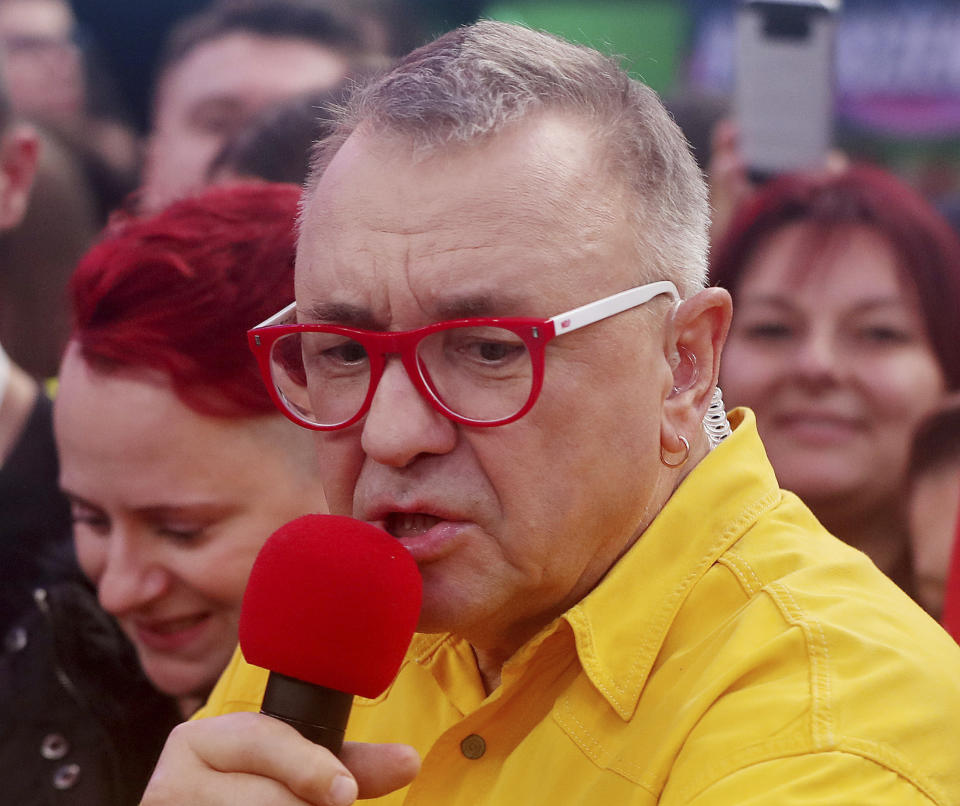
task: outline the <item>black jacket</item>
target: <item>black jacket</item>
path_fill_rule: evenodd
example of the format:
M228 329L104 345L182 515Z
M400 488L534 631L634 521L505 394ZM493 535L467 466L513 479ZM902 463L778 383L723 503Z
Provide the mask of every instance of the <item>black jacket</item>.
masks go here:
M64 582L36 590L32 606L6 634L0 664L0 806L133 806L137 804L170 729L180 720L174 701L156 691L143 675L133 649L114 621L98 605L94 592L81 583Z
M80 576L73 553L70 506L58 487L58 459L53 437L51 400L40 393L18 439L0 468L0 636L4 635L29 605L34 587L69 575Z

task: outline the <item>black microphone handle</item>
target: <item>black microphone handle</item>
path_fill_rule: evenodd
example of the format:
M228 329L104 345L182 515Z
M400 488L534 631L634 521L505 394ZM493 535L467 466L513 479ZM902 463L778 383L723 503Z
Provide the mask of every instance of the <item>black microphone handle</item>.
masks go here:
M329 749L339 755L354 695L299 680L271 670L269 674L260 712L289 723L306 738Z

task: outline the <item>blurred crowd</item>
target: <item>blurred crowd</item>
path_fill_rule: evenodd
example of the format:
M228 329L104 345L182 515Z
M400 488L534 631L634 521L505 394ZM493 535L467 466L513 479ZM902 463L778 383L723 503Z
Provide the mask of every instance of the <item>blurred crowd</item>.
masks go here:
M295 514L324 509L307 433L293 433L265 395L245 343L246 331L292 300L298 189L308 175L312 150L351 89L443 30L477 18L499 4L416 0L135 0L0 0L0 636L5 636L0 678L0 725L16 721L17 731L0 732L0 771L28 805L49 788L77 793L75 803L136 803L168 728L199 705L230 657L244 580L262 539ZM737 127L723 99L677 80L667 100L710 180L715 212L710 279L734 296L734 319L720 375L727 405L751 407L780 484L798 494L833 533L861 550L960 640L960 250L951 184L923 183L848 142L834 164L754 185L739 157ZM221 622L215 639L188 660L168 660L185 623L212 615ZM218 469L256 467L256 477L234 472L219 479ZM24 716L38 709L49 717L39 726ZM96 635L95 652L75 638Z

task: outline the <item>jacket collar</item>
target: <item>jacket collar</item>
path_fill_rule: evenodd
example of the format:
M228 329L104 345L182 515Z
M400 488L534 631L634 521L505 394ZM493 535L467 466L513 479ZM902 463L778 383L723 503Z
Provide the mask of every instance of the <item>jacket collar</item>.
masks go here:
M778 484L757 433L754 413L740 408L729 415L734 431L689 473L645 532L595 589L563 616L573 629L580 662L594 687L624 721L632 717L642 690L677 613L691 589L723 553L734 544L759 515L780 500Z

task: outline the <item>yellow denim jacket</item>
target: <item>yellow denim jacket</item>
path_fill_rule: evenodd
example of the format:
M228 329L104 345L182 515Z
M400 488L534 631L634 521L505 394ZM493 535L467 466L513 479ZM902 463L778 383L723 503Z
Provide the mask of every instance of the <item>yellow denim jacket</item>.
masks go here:
M346 737L353 740L406 742L418 748L424 763L414 784L375 803L438 806L532 804L659 804L663 806L815 806L960 805L960 647L874 567L865 556L830 536L796 497L779 489L748 410L733 413L734 434L694 468L636 544L589 595L530 641L504 666L501 686L486 697L468 644L450 635L417 635L393 686L378 701L356 699ZM244 663L236 654L200 716L258 708L266 674Z

